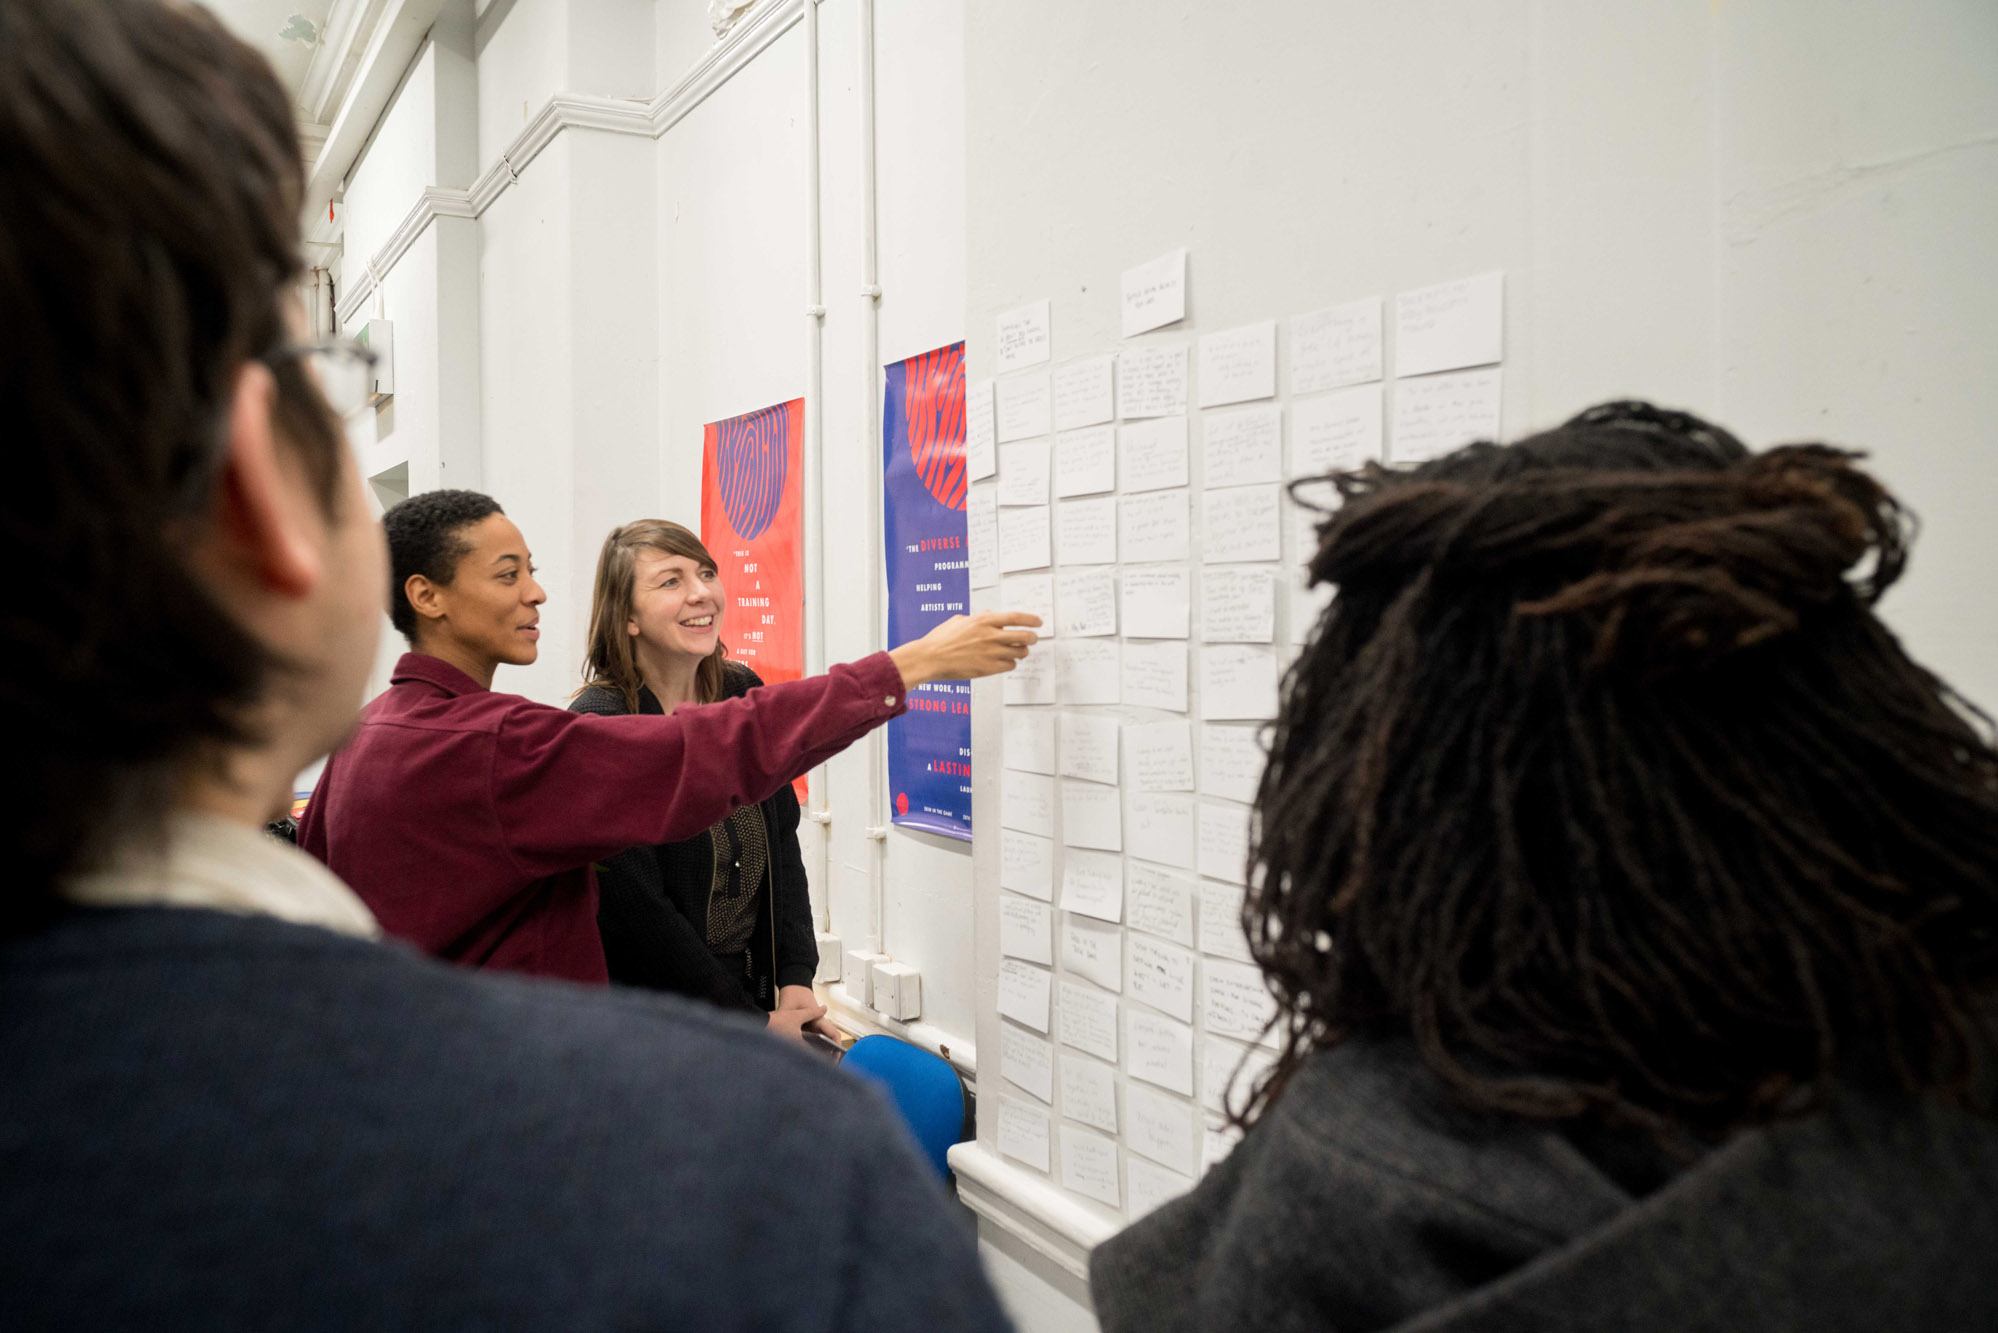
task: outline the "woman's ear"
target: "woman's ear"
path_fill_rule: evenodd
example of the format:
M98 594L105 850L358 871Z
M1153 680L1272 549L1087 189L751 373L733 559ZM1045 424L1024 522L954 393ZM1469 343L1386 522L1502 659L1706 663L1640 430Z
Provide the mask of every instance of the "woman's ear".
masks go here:
M628 618L627 623L627 632L629 637L636 638L640 636L641 630L640 626L635 618Z
M219 495L220 530L223 538L265 588L283 597L304 597L317 586L325 569L318 540L324 525L309 482L298 467L285 465L272 421L278 389L269 368L253 361L239 369L229 405Z

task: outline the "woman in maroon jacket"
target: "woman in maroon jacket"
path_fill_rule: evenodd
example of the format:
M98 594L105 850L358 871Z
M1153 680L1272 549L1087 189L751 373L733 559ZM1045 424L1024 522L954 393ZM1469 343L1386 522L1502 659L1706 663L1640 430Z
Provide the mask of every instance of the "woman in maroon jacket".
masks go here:
M908 689L931 680L990 676L1010 670L1036 640L1036 617L1002 612L955 618L918 640L809 678L673 716L597 718L490 690L498 664L529 665L538 655L540 588L524 538L492 498L465 491L436 491L410 498L384 516L391 556L391 619L413 647L396 665L390 688L364 709L356 735L330 759L301 822L300 843L357 890L387 932L456 962L601 984L606 978L592 863L628 847L680 840L757 801L905 709Z

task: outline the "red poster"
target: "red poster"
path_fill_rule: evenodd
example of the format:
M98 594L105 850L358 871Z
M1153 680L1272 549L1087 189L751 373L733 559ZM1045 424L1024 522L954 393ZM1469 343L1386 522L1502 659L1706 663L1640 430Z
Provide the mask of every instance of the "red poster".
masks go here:
M794 680L803 674L803 574L801 546L803 399L705 425L701 537L719 564L719 573L728 601L721 635L732 657L751 667L767 683ZM801 777L796 784L801 800L806 786Z

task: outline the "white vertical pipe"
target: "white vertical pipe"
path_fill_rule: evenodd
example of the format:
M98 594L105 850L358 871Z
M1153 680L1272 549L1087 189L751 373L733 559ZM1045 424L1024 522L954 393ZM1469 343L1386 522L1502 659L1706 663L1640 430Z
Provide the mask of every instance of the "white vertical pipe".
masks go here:
M818 0L805 0L806 95L807 341L807 387L805 413L806 510L809 532L805 551L806 673L813 676L827 670L826 616L823 398L823 306L821 240ZM818 829L811 884L816 893L815 910L819 930L830 932L830 848L829 769L823 762L810 773L807 816Z
M877 250L874 11L873 0L859 0L859 74L863 268L862 321L867 433L861 454L870 460L873 574L868 580L870 619L879 649L886 649L885 598L885 536L884 497L880 480L881 412L879 381L879 298ZM869 950L885 952L886 728L876 728L869 737L869 819L866 835L870 842L869 878L872 927Z

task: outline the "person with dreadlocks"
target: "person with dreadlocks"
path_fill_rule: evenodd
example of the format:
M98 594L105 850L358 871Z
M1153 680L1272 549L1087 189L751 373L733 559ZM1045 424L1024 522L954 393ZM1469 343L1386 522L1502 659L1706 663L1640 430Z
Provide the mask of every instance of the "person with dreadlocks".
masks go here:
M1330 479L1344 502L1322 522L1311 577L1338 590L1288 677L1259 794L1244 926L1276 1002L1279 1060L1231 1105L1245 1138L1202 1184L1096 1249L1092 1290L1105 1329L1871 1330L1998 1327L1998 1117L1993 1117L1993 1001L1998 989L1998 763L1988 719L1910 657L1873 609L1904 568L1912 520L1851 453L1811 443L1752 453L1725 431L1683 414L1616 402L1506 448L1483 442L1407 472L1370 468Z

